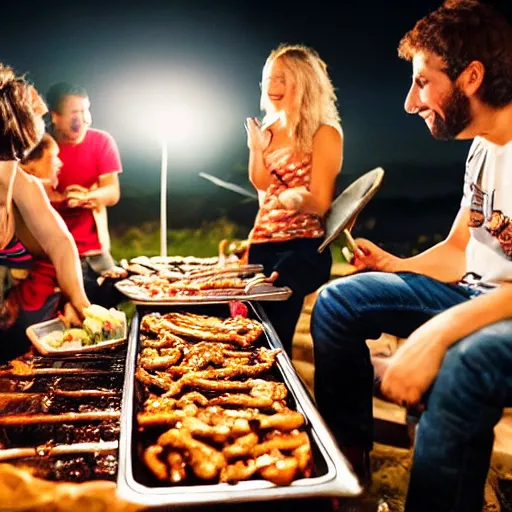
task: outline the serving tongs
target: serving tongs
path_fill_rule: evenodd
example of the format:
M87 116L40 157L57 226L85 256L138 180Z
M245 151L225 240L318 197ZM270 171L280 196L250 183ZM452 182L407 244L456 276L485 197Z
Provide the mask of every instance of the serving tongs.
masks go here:
M0 462L17 459L35 457L43 457L89 453L101 453L116 452L118 448L118 441L98 442L92 442L76 443L68 445L55 445L47 444L34 447L18 448L13 448L0 450Z
M120 261L120 266L128 272L134 274L146 276L151 275L159 270L154 268L156 267L150 263L149 258L147 263L151 266L148 268L147 264L135 263L131 259L130 264L125 258Z
M274 289L274 283L279 276L278 272L274 270L269 277L262 274L258 274L253 278L248 281L245 287L244 292L248 295L253 294L257 292L260 293L263 291L270 290Z

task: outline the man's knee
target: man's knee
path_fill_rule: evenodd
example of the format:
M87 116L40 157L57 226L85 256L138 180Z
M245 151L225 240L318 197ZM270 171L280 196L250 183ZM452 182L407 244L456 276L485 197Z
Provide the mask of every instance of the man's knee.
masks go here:
M445 356L443 363L435 382L427 396L427 408L425 422L435 424L442 428L441 424L448 424L462 435L467 434L467 429L475 425L476 417L480 418L487 417L486 423L492 424L499 419L501 409L500 398L502 394L499 373L495 372L495 368L485 346L485 334L483 330L466 338L450 349Z
M345 316L347 314L356 315L373 303L380 303L382 293L388 294L393 284L393 280L398 279L393 274L389 274L378 272L366 272L343 277L330 282L323 287L320 292L315 303L312 314L312 324L319 322L331 321L336 318Z

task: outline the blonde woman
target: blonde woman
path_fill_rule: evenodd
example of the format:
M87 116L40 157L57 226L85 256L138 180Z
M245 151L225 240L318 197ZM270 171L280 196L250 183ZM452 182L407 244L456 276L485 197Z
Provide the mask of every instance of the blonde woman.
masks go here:
M261 124L257 119L248 118L246 124L249 151L249 178L259 194L260 206L250 237L249 262L263 264L266 275L276 270L279 275L276 285L290 287L294 293L287 302L265 303L264 307L287 353L291 356L293 334L302 308L304 297L317 289L329 279L332 261L329 250L319 254L317 250L324 238L324 218L332 202L336 178L341 169L343 156L343 136L336 104L336 95L324 62L313 49L300 45L283 45L270 53L265 64L262 77L261 108L265 114Z

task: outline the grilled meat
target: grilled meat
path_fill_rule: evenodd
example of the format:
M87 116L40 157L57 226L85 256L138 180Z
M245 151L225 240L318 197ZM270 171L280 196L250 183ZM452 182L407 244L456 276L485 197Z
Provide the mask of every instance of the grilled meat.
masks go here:
M307 432L298 430L304 425L304 416L299 412L290 410L287 406L288 393L285 384L268 379L280 351L251 347L263 330L258 322L242 317L225 319L194 314L173 312L164 315L150 314L142 318L141 329L145 332L136 372L136 379L146 387L146 397L142 410L137 416L139 430L149 434L154 427L158 433L162 427L169 428L145 449L142 458L157 480L175 483L184 481L187 467L201 480L235 483L257 475L278 485L287 485L298 477L311 475L312 454ZM233 342L244 349L233 348Z

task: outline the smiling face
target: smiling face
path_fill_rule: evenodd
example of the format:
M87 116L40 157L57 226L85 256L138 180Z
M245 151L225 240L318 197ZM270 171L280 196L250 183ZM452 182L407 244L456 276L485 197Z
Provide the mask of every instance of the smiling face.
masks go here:
M264 95L264 99L270 110L275 112L284 111L290 113L293 107L295 98L295 83L291 70L286 66L281 58L277 58L265 67L263 74L262 89L262 95Z
M444 71L445 67L444 61L439 56L425 52L418 52L413 58L413 82L405 102L405 109L408 113L421 115L435 139L448 140L456 138L463 139L469 137L464 133L473 120L469 99L456 81L452 81Z

